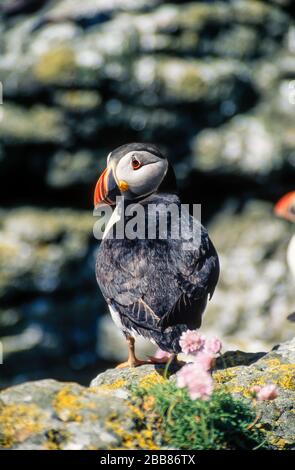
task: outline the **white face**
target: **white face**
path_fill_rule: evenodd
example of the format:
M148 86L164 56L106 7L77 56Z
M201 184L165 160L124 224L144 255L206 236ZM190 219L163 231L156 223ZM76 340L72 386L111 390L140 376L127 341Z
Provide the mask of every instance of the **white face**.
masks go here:
M153 154L146 151L131 151L121 158L116 167L116 177L117 183L122 181L128 184L128 190L126 190L126 196L129 191L136 196L144 196L156 191L165 177L168 167L168 161Z

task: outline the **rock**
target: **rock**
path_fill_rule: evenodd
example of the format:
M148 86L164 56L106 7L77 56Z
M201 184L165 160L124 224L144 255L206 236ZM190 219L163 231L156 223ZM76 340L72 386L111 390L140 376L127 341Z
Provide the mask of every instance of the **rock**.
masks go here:
M112 369L98 375L91 383L90 389L73 383L64 383L51 380L45 380L27 383L3 390L0 394L0 447L8 449L60 449L64 450L101 449L159 449L157 442L161 439L155 437L152 431L144 428L142 411L135 406L132 399L132 387L140 385L141 389L147 391L152 385L166 383L164 366L145 365L134 369ZM245 400L249 401L249 392L252 386L274 383L278 386L279 396L274 401L257 403L259 426L263 427L266 439L273 449L294 449L295 435L294 405L295 393L295 339L280 345L268 353L254 354L245 354L238 351L226 353L218 363L214 376L216 387L222 387L236 396L243 396ZM174 380L178 367L171 369L168 375L169 380Z
M148 433L143 430L136 423L135 409L128 400L129 393L127 389L122 386L125 380L130 387L130 370L123 371L115 370L105 372L105 377L95 381L89 389L74 383L64 383L51 380L45 380L27 383L4 390L0 394L0 448L48 450L58 449L67 450L90 450L120 448L126 440L130 441L128 445L137 448L155 448ZM132 371L132 383L140 382L147 385L164 381L162 376L164 367L159 366L155 370L154 366L143 366Z
M132 421L127 418L127 406L124 400L115 392L111 396L105 392L97 393L95 389L88 389L73 383L63 383L52 380L43 380L43 381L27 383L5 391L1 393L0 410L0 447L4 448L23 449L50 450L61 449L65 450L100 449L116 447L120 444L120 439L108 430L106 423L116 419L118 424L123 421L126 432L132 428Z
M231 393L249 398L251 388L256 385L263 386L270 383L278 386L279 394L278 398L272 401L267 401L257 402L257 410L261 418L261 422L271 429L268 436L268 440L275 448L282 449L295 449L295 424L294 411L295 389L295 337L290 341L282 344L253 362L249 365L234 365L236 361L240 364L240 353L238 352L225 354L223 363L230 367L219 370L214 374L214 378L217 383L225 387Z
M4 364L1 375L1 386L17 371L18 380L25 380L30 370L46 375L46 367L64 364L73 369L80 369L96 361L96 325L98 317L104 310L95 279L94 267L95 263L95 251L98 242L93 238L92 228L95 221L91 215L82 211L48 210L23 208L12 211L0 210L0 332L4 353Z
M106 15L105 22L110 18L111 14L123 11L134 11L147 10L156 6L160 3L160 0L153 0L149 1L145 0L140 0L136 1L132 0L87 0L83 2L83 4L69 0L62 0L57 5L52 4L52 6L44 16L43 22L58 20L61 18L66 18L78 23L82 21L87 24L87 19L89 22L89 26L94 25L92 24L103 22L103 15Z
M134 385L146 383L146 385L155 383L162 383L165 372L165 365L151 365L143 365L134 369L110 369L100 374L91 381L90 387L101 387L104 389L125 389L128 391L130 384ZM174 373L178 371L180 367L176 365L171 365L169 369L169 379L173 381Z
M171 103L199 103L206 100L211 106L229 98L233 89L237 87L243 96L243 87L247 87L247 91L251 91L251 86L250 77L242 64L223 60L221 61L216 60L203 62L195 60L171 59L166 57L154 58L146 56L135 64L135 76L138 81L141 88L154 87L158 87L161 91L157 100L159 105L163 105L168 102ZM240 106L239 97L237 93L236 102L232 104L236 108Z
M50 109L43 106L36 106L29 110L29 111L14 105L5 105L3 114L3 118L0 122L0 131L1 137L4 143L16 145L19 144L29 144L60 143L65 142L68 138L66 130L62 123L63 117L59 111Z
M204 172L217 172L221 174L230 174L239 177L244 176L264 182L269 176L274 174L284 167L288 167L291 172L295 171L294 157L295 141L292 137L294 129L291 117L294 111L289 95L290 93L289 82L280 82L280 89L270 106L258 108L254 113L236 116L228 123L216 129L205 129L194 139L192 145L195 156L194 161L194 167Z
M81 267L80 260L85 263L86 257L94 254L89 251L90 242L94 243L92 236L92 228L95 221L91 214L80 211L49 210L49 211L25 208L7 212L2 210L0 215L1 239L1 257L0 261L2 294L9 298L11 292L16 290L20 292L50 292L74 289L77 285L81 286L81 281L94 284L89 272L85 273ZM7 261L13 256L15 263ZM81 276L79 280L76 276Z
M291 274L288 270L286 259L286 248L293 233L293 228L283 221L272 217L272 206L267 203L252 201L237 209L234 204L229 206L215 218L210 227L210 235L219 253L221 264L221 273L220 280L212 300L208 305L202 328L207 332L217 334L225 341L226 347L252 351L259 351L269 349L272 344L290 339L294 335L293 326L287 319L288 314L294 311L294 281Z
M187 202L202 201L206 218L215 213L212 237L222 255L222 277L205 319L205 331L221 334L227 346L247 350L261 350L292 336L292 325L284 319L294 308L293 285L285 267L284 251L290 232L284 223L273 219L271 212L274 199L293 188L295 163L294 102L290 83L295 77L294 46L294 22L291 15L291 0L256 1L166 2L159 0L63 0L59 1L5 0L0 6L0 69L4 103L0 105L0 194L3 207L0 218L0 331L7 354L0 385L49 376L87 383L95 367L102 370L105 360L123 360L124 346L114 347L122 340L116 328L96 320L106 309L99 294L94 275L94 253L96 245L92 239L92 193L98 175L105 165L106 157L114 147L130 141L154 141L165 151L174 165L182 194ZM244 201L253 198L253 203L262 198L268 201L255 216L250 209L217 212L226 205L229 194L235 207L242 207ZM150 350L139 346L143 358Z
M288 99L289 78L295 74L292 64L292 21L284 5L265 2L187 2L167 4L159 0L150 2L129 0L76 2L65 0L60 2L46 1L46 5L28 15L20 15L10 21L0 21L1 39L0 73L5 93L5 117L0 124L0 133L3 137L0 184L14 177L14 165L22 165L22 178L41 180L49 194L57 200L61 193L80 208L80 189L85 188L85 208L90 185L95 184L91 174L93 166L101 159L105 159L111 148L124 142L142 140L155 141L167 151L172 161L179 164L180 179L185 188L192 166L206 174L212 171L246 174L255 179L257 175L267 176L285 168L285 164L294 169L294 131L290 117L293 111ZM14 201L26 194L29 200L39 203L36 193L18 184L14 195L5 195ZM68 179L57 162L67 160ZM266 117L263 109L271 100L273 104ZM288 118L281 119L289 105Z

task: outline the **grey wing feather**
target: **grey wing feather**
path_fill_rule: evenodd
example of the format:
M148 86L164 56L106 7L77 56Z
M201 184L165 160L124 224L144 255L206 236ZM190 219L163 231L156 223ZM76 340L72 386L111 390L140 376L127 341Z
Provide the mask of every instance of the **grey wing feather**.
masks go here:
M188 328L196 328L200 326L202 315L206 305L208 296L212 297L219 275L219 266L217 254L209 238L206 230L202 228L201 245L194 251L182 250L182 240L122 240L103 240L97 261L96 270L98 283L106 300L119 312L122 323L128 329L132 329L144 336L154 339L161 348L175 352L179 352L178 340L181 332Z

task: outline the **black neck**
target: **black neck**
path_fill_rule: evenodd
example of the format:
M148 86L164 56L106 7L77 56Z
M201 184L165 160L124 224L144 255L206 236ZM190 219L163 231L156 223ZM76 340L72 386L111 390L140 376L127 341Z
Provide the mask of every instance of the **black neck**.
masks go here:
M177 184L175 174L173 168L169 162L168 167L168 169L166 174L157 191L159 193L163 192L167 193L178 194Z

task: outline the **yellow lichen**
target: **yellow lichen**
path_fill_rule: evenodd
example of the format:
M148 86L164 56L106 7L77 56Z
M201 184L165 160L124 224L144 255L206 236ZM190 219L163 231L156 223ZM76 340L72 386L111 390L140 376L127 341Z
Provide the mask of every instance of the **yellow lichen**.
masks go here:
M231 380L235 377L236 377L236 368L227 368L229 369L224 369L215 371L213 376L216 383L219 384L223 384Z
M115 413L109 416L105 423L107 429L120 438L120 445L115 450L126 449L135 449L158 450L159 446L154 441L154 435L153 431L155 423L154 422L151 415L146 416L141 408L132 403L128 404L128 410L125 416L124 422L121 421ZM126 430L126 419L130 419L130 422L134 423L134 429L130 430Z
M134 417L135 417L140 420L144 420L145 416L142 410L141 411L138 407L131 404L128 405L128 406L130 410Z
M152 430L148 427L141 430L135 429L131 431L127 431L117 420L114 420L106 422L106 427L116 435L120 438L121 442L120 446L116 448L117 450L124 449L135 449L154 450L158 450L159 448L155 443L153 438L153 434Z
M278 358L273 358L260 361L260 365L265 365L267 368L262 370L254 368L253 371L254 372L253 377L250 377L246 385L241 384L239 371L241 371L240 366L214 372L214 378L217 388L225 387L228 392L233 393L239 393L249 398L251 395L250 389L255 385L262 386L271 383L275 384L279 387L289 390L295 390L295 364L282 364Z
M291 390L295 390L295 364L283 364L278 361L277 363L275 359L271 366L268 363L267 373L264 371L259 372L256 377L249 382L249 386L250 388L255 385L263 386L269 383L273 383L280 387L284 389Z
M281 437L273 436L270 435L268 439L268 442L277 449L279 450L283 450L287 449L289 445L293 445L294 443L294 441L292 440L288 440Z
M105 391L116 390L125 386L127 381L122 378L121 378L116 380L112 383L108 384L103 384L98 386L90 387L93 389L98 389L101 391Z
M156 372L153 372L149 374L140 379L139 383L139 387L145 390L146 390L155 385L162 384L166 382L166 379L162 376Z
M56 413L59 418L63 421L73 421L80 422L82 418L79 412L82 407L81 403L78 397L70 392L70 387L66 386L58 392L53 402L53 406Z
M280 358L266 358L268 359L261 360L260 363L263 364L267 365L268 368L272 368L274 367L283 365L279 359Z
M31 436L40 432L44 429L44 422L47 414L35 404L11 404L3 407L0 412L0 447L5 448L10 448L15 443L19 443L24 441Z
M70 386L65 386L58 392L53 401L53 407L58 417L63 421L71 421L82 422L82 415L80 412L81 410L90 409L94 409L96 405L94 402L89 402L83 403L82 399L83 393L80 395L72 394Z

